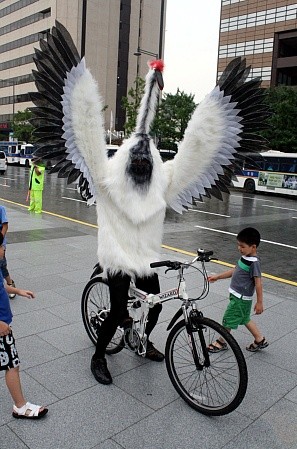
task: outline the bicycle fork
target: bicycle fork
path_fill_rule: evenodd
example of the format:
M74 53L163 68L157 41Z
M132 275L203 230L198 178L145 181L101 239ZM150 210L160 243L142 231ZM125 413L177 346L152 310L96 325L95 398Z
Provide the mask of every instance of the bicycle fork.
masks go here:
M209 353L206 344L203 331L204 327L200 322L199 318L203 316L202 312L198 311L195 304L192 304L192 309L188 315L186 304L182 306L183 313L185 320L189 343L193 357L194 362L197 370L202 371L206 367L210 367L210 362ZM194 332L197 332L200 340L202 351L204 361L201 364L201 356L200 359L197 351L197 347L194 336Z

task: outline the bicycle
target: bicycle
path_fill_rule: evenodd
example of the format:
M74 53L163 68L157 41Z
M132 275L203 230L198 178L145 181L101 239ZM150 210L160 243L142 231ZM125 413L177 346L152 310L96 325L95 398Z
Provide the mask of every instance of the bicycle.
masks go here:
M166 341L165 356L167 370L171 381L178 394L194 409L206 415L211 415L215 416L227 414L235 410L242 401L246 393L248 378L246 363L242 352L236 340L220 324L209 318L204 317L201 311L197 310L196 301L205 298L209 292L209 285L205 263L214 260L212 251L198 250L196 257L189 263L169 260L151 263L151 268L166 267L165 274L170 270L178 271L178 287L158 294L149 294L136 288L132 280L130 285L128 307L129 314L132 319L129 327L118 327L116 332L106 350L109 355L118 353L125 347L144 357L146 353L146 337L145 330L149 308L156 304L179 298L183 303L171 320L167 328L170 332ZM109 289L107 281L101 277L100 266L96 264L94 273L83 291L81 307L84 326L92 342L96 344L98 332L101 324L108 314L110 306L109 297ZM202 275L204 280L201 293L197 298L189 298L186 289L186 282L184 276L184 271L191 267L199 271ZM228 350L216 353L210 353L207 348L219 335L228 343ZM201 262L201 268L194 266L197 261ZM183 320L178 321L181 316Z

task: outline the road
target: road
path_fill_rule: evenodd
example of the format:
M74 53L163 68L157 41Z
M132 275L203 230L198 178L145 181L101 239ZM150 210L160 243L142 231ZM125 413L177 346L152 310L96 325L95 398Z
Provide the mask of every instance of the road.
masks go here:
M197 204L181 215L171 210L167 211L165 222L163 244L172 248L193 253L198 248L212 249L219 260L228 263L234 264L238 257L236 242L236 236L240 229L249 226L255 226L261 234L262 239L259 249L263 272L273 276L293 282L297 282L297 274L295 257L297 256L297 203L296 198L286 198L278 196L254 195L232 190L230 195L224 195L224 202L213 198ZM67 186L65 179L58 179L56 175L46 175L46 179L43 200L43 210L95 225L96 225L96 210L94 206L88 207L77 192L74 185ZM5 175L0 177L0 198L24 205L27 192L29 170L23 167L9 166Z

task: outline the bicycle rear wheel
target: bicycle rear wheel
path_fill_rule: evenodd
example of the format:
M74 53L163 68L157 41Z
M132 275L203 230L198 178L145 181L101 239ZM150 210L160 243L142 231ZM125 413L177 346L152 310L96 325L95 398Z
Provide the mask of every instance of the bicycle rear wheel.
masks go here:
M246 363L240 347L232 336L218 323L208 318L200 317L195 323L195 329L198 324L202 326L202 331L206 346L213 342L219 337L223 337L228 345L228 350L213 354L209 354L210 363L208 367L202 365L199 371L194 361L192 347L195 345L200 364L204 365L204 357L200 338L197 330L192 330L192 340L188 334L184 320L177 323L170 332L167 340L165 352L166 364L169 376L175 388L180 395L191 407L204 414L214 416L228 414L237 408L242 401L246 393L248 377Z
M100 277L95 277L90 279L83 291L81 306L82 317L84 326L91 341L96 345L101 324L108 315L110 310L110 296L108 283ZM119 352L124 348L123 331L118 328L106 349L106 354L114 354Z

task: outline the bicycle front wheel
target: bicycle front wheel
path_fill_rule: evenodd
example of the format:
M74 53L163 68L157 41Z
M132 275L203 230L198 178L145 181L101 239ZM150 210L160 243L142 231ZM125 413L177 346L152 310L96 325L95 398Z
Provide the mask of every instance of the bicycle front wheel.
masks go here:
M170 332L167 340L165 354L167 370L173 385L179 394L191 407L204 414L216 416L230 413L237 408L242 401L246 393L248 377L245 359L239 346L235 340L219 323L207 318L199 317L192 332L192 337L188 334L184 320L177 323ZM208 345L215 341L220 336L227 342L228 350L213 354L209 353L209 366L204 366L205 362L201 343ZM200 365L196 366L193 355L194 344ZM202 327L202 342L197 330L198 324Z
M110 309L110 296L108 283L100 277L95 277L90 279L83 291L81 306L82 317L84 326L91 341L96 345L101 324L108 316ZM119 352L124 348L123 331L118 328L106 349L106 354L114 354Z

